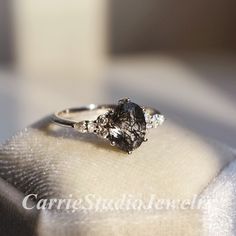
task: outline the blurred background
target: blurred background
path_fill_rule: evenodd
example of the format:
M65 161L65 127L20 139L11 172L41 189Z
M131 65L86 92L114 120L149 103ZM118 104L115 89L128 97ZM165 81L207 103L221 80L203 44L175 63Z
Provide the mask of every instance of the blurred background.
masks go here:
M4 141L17 131L45 116L59 109L91 103L111 103L127 95L140 104L148 104L158 108L172 121L203 136L218 140L234 148L236 143L236 1L232 0L183 0L179 1L167 0L128 0L124 1L106 0L49 0L0 0L0 142Z

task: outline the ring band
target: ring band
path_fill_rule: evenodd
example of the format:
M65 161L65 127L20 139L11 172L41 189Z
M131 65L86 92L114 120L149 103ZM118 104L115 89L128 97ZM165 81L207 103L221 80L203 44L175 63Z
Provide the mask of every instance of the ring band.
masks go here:
M117 147L130 154L135 149L141 145L143 141L147 141L146 137L146 131L151 128L155 128L163 123L165 119L163 115L157 110L149 107L142 107L132 102L131 102L129 98L125 98L118 101L118 105L113 104L101 105L97 105L91 104L87 106L76 108L71 108L60 111L55 113L52 117L53 122L61 126L68 127L76 129L79 133L92 133L110 141L110 144ZM70 117L83 112L91 112L95 113L95 119L90 119L74 120Z

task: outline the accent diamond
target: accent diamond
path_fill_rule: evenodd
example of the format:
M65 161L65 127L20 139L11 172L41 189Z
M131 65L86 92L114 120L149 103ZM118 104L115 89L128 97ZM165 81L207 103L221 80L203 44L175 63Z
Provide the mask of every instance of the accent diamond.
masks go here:
M82 133L86 133L87 131L87 126L85 121L81 122L74 124L74 128L80 132Z
M151 115L147 112L145 114L145 118L147 125L147 129L153 128L157 128L160 124L161 126L165 120L165 117L163 115L159 114Z
M152 118L153 127L155 128L160 125L162 125L165 120L165 117L163 115L159 114L155 114Z
M93 121L89 121L87 124L87 128L89 133L92 133L96 131L97 127L96 123Z

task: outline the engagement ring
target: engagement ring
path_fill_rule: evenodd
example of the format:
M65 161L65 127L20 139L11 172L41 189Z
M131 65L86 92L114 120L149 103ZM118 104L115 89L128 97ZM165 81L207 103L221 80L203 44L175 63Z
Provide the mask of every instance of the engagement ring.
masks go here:
M152 128L156 128L164 122L165 118L158 110L148 107L143 107L131 102L129 98L120 99L117 105L97 105L91 104L84 107L67 109L57 112L53 115L52 119L56 124L67 127L71 127L81 133L89 133L94 134L109 141L112 146L115 146L128 153L131 154L133 150L139 147L143 142L147 141L146 135L148 130ZM91 115L95 116L94 119L73 119L73 115L78 117L83 112L88 112L92 113Z

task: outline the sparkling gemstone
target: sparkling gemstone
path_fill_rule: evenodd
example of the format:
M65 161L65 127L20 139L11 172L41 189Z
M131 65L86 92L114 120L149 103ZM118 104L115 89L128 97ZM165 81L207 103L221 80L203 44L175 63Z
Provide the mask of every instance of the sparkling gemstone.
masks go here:
M74 128L78 130L79 132L83 133L87 132L87 126L85 121L77 123L74 125Z
M165 120L164 116L160 114L155 114L157 115L154 115L152 119L153 127L155 128L160 125L162 125Z
M153 116L146 112L145 115L146 124L147 129L153 128L157 128L159 125L163 125L161 124L165 121L165 117L163 115L159 114L157 114L153 115Z
M97 120L97 123L98 121L99 125L104 126L107 124L108 120L109 119L105 116L107 115L100 115Z
M109 136L109 131L105 128L101 128L99 131L99 135L103 138L107 138L108 134Z
M136 104L129 101L125 101L119 104L115 109L113 113L108 117L109 119L108 125L109 133L108 139L118 147L126 152L130 152L137 148L141 145L145 138L146 130L146 123L143 110L141 107Z
M87 125L88 132L91 133L95 132L96 128L96 123L92 121L89 121Z
M152 120L152 116L147 112L145 112L144 116L145 114L146 128L148 129L153 128Z

